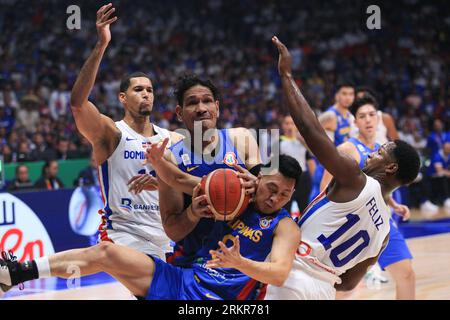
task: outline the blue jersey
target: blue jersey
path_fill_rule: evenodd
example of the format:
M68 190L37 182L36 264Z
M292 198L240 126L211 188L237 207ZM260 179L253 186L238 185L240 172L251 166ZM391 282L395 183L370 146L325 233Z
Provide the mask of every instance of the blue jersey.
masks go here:
M443 168L448 170L450 167L450 156L445 156L444 152L438 150L438 151L433 154L431 158L431 162L427 170L427 175L431 177L433 177L437 172L435 166L437 164L441 164Z
M170 147L170 149L174 155L180 170L195 176L200 177L207 175L214 170L224 168L233 169L232 165L236 163L245 168L245 164L240 158L236 149L232 142L227 129L218 130L219 143L213 159L204 159L201 154L196 153L190 145L186 145L185 140L182 140ZM176 246L172 257L167 260L176 265L187 267L191 266L193 256L204 243L214 225L214 219L202 218L191 233L186 236L183 240L178 242ZM190 203L192 197L185 195L185 204L186 208Z
M316 157L312 158L314 159L316 166L315 165L315 170L311 178L312 183L309 198L309 203L313 200L319 195L320 191L320 186L324 173L325 169L324 168L320 163Z
M376 143L375 142L374 149L370 148L357 139L355 138L350 138L348 141L353 144L356 148L360 156L359 168L360 166L361 170L364 167L366 159L367 159L368 155L376 151L381 147L380 144Z
M336 146L337 146L347 141L350 136L351 126L350 128L351 113L347 111L347 116L345 117L333 106L329 107L326 112L330 111L334 113L336 115L337 123L336 131L334 133L334 142Z
M262 262L266 260L271 251L274 233L280 220L287 218L291 219L289 214L284 208L273 214L263 214L257 211L251 204L242 215L233 221L227 222L218 221L214 222L204 243L195 254L191 268L182 268L164 263L158 259L154 259L155 263L155 274L149 292L148 299L202 300L253 300L261 298L261 284L256 280L233 268L206 268L206 262L213 258L208 251L219 249L218 242L222 241L230 248L233 244L233 239L239 235L240 247L240 252L243 257L256 261Z
M206 242L198 252L193 265L194 277L196 276L196 281L203 287L215 293L219 296L225 299L235 299L240 300L255 299L260 284L255 280L235 269L207 269L204 267L206 262L212 258L208 251L218 249L218 242L222 241L229 247L233 246L232 237L239 236L240 244L240 252L243 257L256 261L264 262L271 251L274 231L280 220L284 218L290 218L290 214L285 209L281 209L278 213L270 215L261 214L255 210L251 205L240 218L230 222L216 222L213 227L208 237Z

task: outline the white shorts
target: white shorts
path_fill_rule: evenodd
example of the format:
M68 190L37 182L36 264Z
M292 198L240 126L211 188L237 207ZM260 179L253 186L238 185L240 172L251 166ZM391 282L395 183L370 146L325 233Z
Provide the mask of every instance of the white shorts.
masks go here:
M137 235L122 231L112 230L108 230L107 233L108 238L117 244L128 247L149 255L155 256L159 258L164 261L166 261L166 251L149 241Z
M333 285L329 282L315 278L303 270L292 269L287 279L282 287L280 287L269 285L266 293L265 300L335 300L336 291Z

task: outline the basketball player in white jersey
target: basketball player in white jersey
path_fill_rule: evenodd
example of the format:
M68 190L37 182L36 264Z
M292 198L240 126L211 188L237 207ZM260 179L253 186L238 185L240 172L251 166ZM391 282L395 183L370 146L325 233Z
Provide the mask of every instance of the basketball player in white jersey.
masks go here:
M299 220L302 237L290 275L282 287L268 286L266 299L335 299L336 290L347 291L353 289L363 277L368 267L374 264L388 241L390 212L385 200L393 190L414 180L418 173L421 162L416 151L406 143L398 140L385 144L375 153L369 154L363 172L356 161L347 155L339 153L333 143L328 137L296 84L292 74L292 59L288 49L274 36L272 40L279 50L278 67L282 82L283 90L291 115L308 146L321 163L334 177L330 184L308 207Z
M103 199L105 206L101 213L103 222L99 229L101 241L111 241L165 259L165 253L170 251L170 241L163 229L161 222L156 181L150 169L143 165L146 147L151 143L155 143L166 138L179 139L176 135L151 123L149 118L152 110L154 98L152 83L148 76L143 73L135 73L125 77L121 83L118 97L125 110L125 115L122 121L116 122L99 112L95 105L88 98L94 84L103 55L111 39L110 25L116 21L117 17L111 18L115 10L111 3L98 9L96 25L98 34L98 41L93 51L85 63L72 89L71 108L78 130L92 143L94 159L99 166L99 177ZM129 188L136 193L129 192ZM141 192L144 188L148 191Z
M377 141L378 131L378 124L380 120L379 115L378 105L374 97L370 94L359 95L353 104L350 109L355 117L355 125L358 130L358 136L350 138L348 141L338 146L338 151L349 155L359 163L361 168L364 166L364 162L368 154L377 150L382 145ZM381 255L378 262L382 269L386 270L390 273L396 284L396 298L400 300L410 300L415 299L415 275L412 265L412 256L410 251L403 236L400 232L394 220L390 218L390 232L388 245ZM410 211L408 207L397 202L391 195L387 202L394 212L403 217L403 221L409 219L410 215ZM331 174L325 170L321 186L322 184L324 190L332 178ZM370 278L381 277L381 269L376 266L368 273ZM347 293L338 295L339 299L348 298Z

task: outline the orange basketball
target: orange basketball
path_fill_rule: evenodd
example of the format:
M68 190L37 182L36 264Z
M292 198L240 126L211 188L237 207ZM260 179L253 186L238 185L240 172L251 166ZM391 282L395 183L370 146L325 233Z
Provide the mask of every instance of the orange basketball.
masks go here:
M218 169L203 177L201 184L201 189L208 197L209 201L208 201L216 220L225 221L230 221L242 214L247 207L251 196L245 194L245 190L241 183L243 183L242 179L238 177L236 171L229 169Z

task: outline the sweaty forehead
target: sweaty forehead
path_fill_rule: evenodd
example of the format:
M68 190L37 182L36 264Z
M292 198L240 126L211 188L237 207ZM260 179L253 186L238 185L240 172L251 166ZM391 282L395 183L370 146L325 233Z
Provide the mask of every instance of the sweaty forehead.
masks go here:
M262 181L267 184L271 183L277 185L280 189L285 190L292 190L295 186L295 180L284 176L278 172L277 173L273 173L265 175L262 176Z
M208 88L204 86L200 85L196 85L192 87L185 91L183 96L185 100L186 99L189 98L202 97L206 95L213 96L213 95L212 91Z

